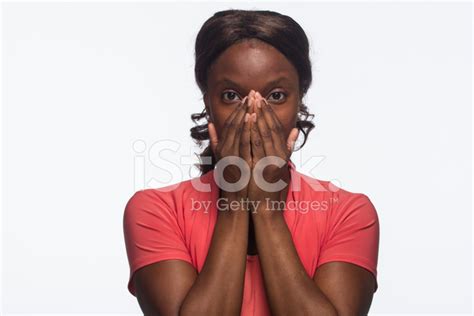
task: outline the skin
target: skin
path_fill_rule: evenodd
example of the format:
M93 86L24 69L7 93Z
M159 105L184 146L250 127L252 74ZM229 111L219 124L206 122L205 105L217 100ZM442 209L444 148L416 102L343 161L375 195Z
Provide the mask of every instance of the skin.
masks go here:
M265 210L265 199L284 201L287 195L288 185L277 192L267 192L256 186L253 172L249 172L250 181L244 188L236 192L220 191L220 196L232 201L245 199L263 202L249 213L243 205L241 211L219 212L209 251L201 273L197 274L193 266L181 260L165 260L145 267L137 271L134 279L139 303L145 315L240 315L247 254L258 253L269 305L273 315L366 315L370 308L376 281L370 272L354 264L343 262L331 262L321 265L312 278L308 276L298 256L282 212ZM209 131L211 146L218 160L228 156L240 156L254 170L258 161L266 156L276 156L286 161L290 158L293 143L297 136L295 125L301 97L296 70L283 54L268 44L255 40L250 40L235 44L222 53L210 69L208 81L208 90L204 97L206 109L210 115ZM263 170L263 179L272 183L281 179L288 184L289 170L286 165L281 168L272 165ZM224 171L224 178L229 182L236 182L242 176L237 168L227 167ZM282 77L286 79L277 83L269 82ZM223 79L231 79L231 83Z

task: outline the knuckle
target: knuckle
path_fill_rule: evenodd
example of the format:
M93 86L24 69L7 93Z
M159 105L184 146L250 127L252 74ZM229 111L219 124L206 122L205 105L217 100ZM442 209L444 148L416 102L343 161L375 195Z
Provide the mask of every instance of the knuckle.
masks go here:
M276 131L279 133L283 132L283 128L280 124L276 124Z
M232 121L226 121L224 124L224 128L230 128L232 125Z
M221 148L220 155L223 157L227 157L230 153L227 148L223 148L222 150Z
M267 139L271 138L271 132L270 130L266 130L262 132L262 138Z
M241 140L240 145L242 146L240 147L245 147L249 145L250 145L250 141L248 140Z

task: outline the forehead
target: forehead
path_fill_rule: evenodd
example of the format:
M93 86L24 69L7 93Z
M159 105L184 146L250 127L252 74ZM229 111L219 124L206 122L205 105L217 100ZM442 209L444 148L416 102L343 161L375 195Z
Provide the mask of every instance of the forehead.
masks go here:
M232 45L221 54L210 69L208 80L210 85L215 85L226 84L230 81L235 82L245 88L252 89L257 89L260 84L264 85L270 81L281 79L280 83L292 86L297 84L298 78L296 69L284 55L274 47L259 40L249 40Z

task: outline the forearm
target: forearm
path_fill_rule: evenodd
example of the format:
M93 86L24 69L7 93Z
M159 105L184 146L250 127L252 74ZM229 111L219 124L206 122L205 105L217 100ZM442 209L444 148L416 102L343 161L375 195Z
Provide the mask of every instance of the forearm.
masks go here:
M196 280L187 295L180 310L180 315L240 315L242 303L245 272L248 234L249 216L248 212L240 210L238 211L218 211L217 220L210 246L204 265ZM223 193L222 197L228 198L230 200L235 200L234 196Z
M303 315L337 315L335 308L316 284L307 274L299 258L293 243L290 231L289 231L282 213L278 213L270 215L260 216L264 214L252 214L255 229L255 233L265 287L271 311L273 315Z

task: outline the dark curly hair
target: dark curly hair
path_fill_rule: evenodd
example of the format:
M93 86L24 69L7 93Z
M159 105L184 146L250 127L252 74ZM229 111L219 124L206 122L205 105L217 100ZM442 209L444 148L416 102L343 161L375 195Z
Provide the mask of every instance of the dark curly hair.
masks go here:
M220 54L232 45L244 40L253 38L263 41L279 50L292 64L296 69L299 77L300 99L307 93L312 81L312 75L311 62L309 56L309 44L306 34L299 24L290 17L276 12L265 10L240 10L232 9L217 12L204 23L197 36L195 44L195 79L203 95L207 92L207 80L210 67ZM197 125L190 129L191 136L198 145L202 146L203 141L209 140L208 126L206 108L202 112L192 114L191 119ZM310 132L315 126L312 121L314 115L310 114L306 105L300 102L296 127L304 134L304 140L302 144L297 150L301 149L304 145ZM216 161L209 144L199 156L200 162L197 166L203 174L214 169ZM211 164L205 164L203 158L211 156ZM204 119L205 123L199 123Z

